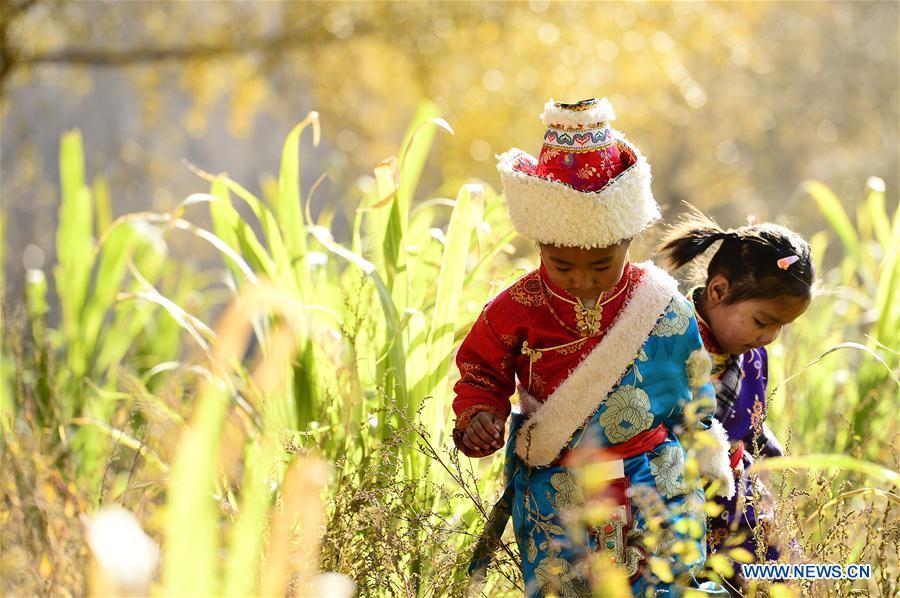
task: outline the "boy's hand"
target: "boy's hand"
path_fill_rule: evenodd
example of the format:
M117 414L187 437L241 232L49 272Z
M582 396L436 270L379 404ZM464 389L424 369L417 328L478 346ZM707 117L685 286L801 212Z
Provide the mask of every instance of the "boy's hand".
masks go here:
M486 410L475 415L470 421L465 431L462 442L467 451L478 457L486 456L503 447L504 443L505 427L499 419Z

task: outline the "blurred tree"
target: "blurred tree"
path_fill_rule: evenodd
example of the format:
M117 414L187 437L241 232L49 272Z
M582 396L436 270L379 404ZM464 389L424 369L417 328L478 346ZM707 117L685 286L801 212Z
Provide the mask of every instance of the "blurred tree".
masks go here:
M900 87L899 6L896 2L740 3L529 3L99 2L4 0L0 40L4 124L15 123L30 91L54 85L68 92L57 99L64 104L80 93L97 98L105 89L90 89L108 68L126 74L140 105L141 166L150 189L166 186L172 166L188 153L184 139L202 139L224 126L234 138L250 137L262 123L276 123L264 131L285 131L311 107L323 113L324 161L335 185L320 197L335 198L396 148L417 103L426 97L438 103L457 135L439 140L423 189L451 187L472 176L497 184L493 155L515 145L536 153L542 131L537 116L547 96L570 100L607 94L620 115L617 125L647 154L654 168L656 194L671 212L685 199L735 225L751 212L764 219L787 218L806 232L823 227L821 220L808 222L808 199L795 194L798 182L814 176L851 198L873 173L886 179L889 203L897 200ZM56 146L29 148L28 132L12 139L4 126L5 171L18 171L17 160L31 160ZM30 202L41 185L4 183L4 196L11 202ZM195 189L169 188L171 202ZM276 148L281 138L253 139Z

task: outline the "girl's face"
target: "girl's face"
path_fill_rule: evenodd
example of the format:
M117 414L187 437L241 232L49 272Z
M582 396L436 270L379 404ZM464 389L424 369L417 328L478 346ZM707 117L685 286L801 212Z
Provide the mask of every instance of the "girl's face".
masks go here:
M575 247L565 247L540 244L541 259L551 283L583 301L595 299L603 292L615 286L622 276L631 240L629 239L605 248L584 249Z
M703 316L722 349L731 354L741 354L751 349L763 347L773 342L778 336L784 326L792 322L806 310L810 302L808 298L785 296L769 299L750 299L727 305L724 300L729 288L729 282L721 275L715 275L708 283L702 297L700 308Z

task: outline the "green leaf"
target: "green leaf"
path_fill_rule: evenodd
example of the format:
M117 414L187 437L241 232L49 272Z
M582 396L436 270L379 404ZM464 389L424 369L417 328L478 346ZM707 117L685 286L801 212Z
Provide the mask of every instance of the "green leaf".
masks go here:
M859 241L856 232L850 219L836 195L823 183L816 181L808 181L803 184L803 189L811 195L816 202L820 210L832 228L844 244L848 251L857 260L859 256Z
M275 267L272 259L261 244L252 228L246 223L231 203L231 199L227 183L223 177L217 177L212 184L210 194L219 199L210 203L210 213L215 234L227 245L237 251L250 263L252 268L262 272L272 279L276 277ZM238 281L246 277L233 261L227 260L227 264Z
M480 185L464 185L460 190L448 227L441 265L437 280L435 304L429 334L428 347L429 351L428 378L424 387L416 389L416 401L426 394L435 393L434 407L429 415L435 431L443 427L443 406L447 389L440 386L448 374L455 337L455 325L464 283L468 258L474 227L474 216L477 212L475 205L483 201L483 190Z
M438 117L439 112L437 106L430 102L421 103L413 120L415 124L407 131L402 145L403 149L399 168L400 172L400 179L397 191L399 208L402 214L407 215L411 207L414 192L417 186L433 141L435 132L433 124L451 135L455 132L444 119Z
M138 238L128 224L120 226L113 226L108 228L109 233L104 236L97 248L100 253L100 258L94 281L92 292L84 310L83 325L86 356L94 357L95 348L102 345L101 329L108 313L115 301L117 294L121 291L127 268L127 263Z
M898 288L900 288L900 208L894 211L894 220L891 229L889 241L885 248L885 257L881 265L876 293L876 304L877 314L876 335L878 341L895 349L900 341L900 297L898 297Z
M836 468L848 471L854 471L896 485L900 485L900 473L890 470L883 466L842 454L813 454L804 456L790 457L774 457L758 461L751 466L749 472L770 471L775 471L794 468L798 469L817 468Z
M266 521L272 493L267 486L270 481L265 478L271 468L274 456L273 441L271 437L265 440L259 451L245 451L246 466L241 486L243 495L237 518L231 529L223 592L224 596L239 597L254 595L259 571L259 562L265 535L263 531Z
M132 275L141 283L143 290L134 293L126 292L120 293L118 297L119 301L132 299L145 301L159 305L167 312L178 325L190 335L204 351L209 351L208 341L215 338L215 333L198 318L192 315L167 297L163 295L146 280L141 275L136 269L131 268Z
M389 226L399 181L398 163L395 158L390 158L377 166L374 171L376 195L370 199L372 203L371 209L366 210L364 216L364 227L369 240L369 246L368 255L391 290L393 282L392 274L396 272L396 253L399 243L398 238L388 238ZM390 233L395 235L399 233L396 228Z
M302 212L299 147L300 135L307 126L312 125L315 147L319 142L319 116L317 112L310 112L303 121L294 127L285 140L282 152L277 199L273 209L281 228L290 263L293 267L293 273L302 298L311 296L312 291L308 271L303 260L307 253L307 231Z
M154 340L161 338L158 329L161 321L155 319L157 312L154 306L143 303L130 304L119 302L111 306L114 314L110 323L106 326L104 340L97 348L95 371L105 372L122 361L125 356L139 340L141 336L152 332ZM152 243L145 242L134 246L133 262L135 266L147 280L154 281L161 275L166 265L167 257L159 253ZM127 285L128 290L136 292L141 290L140 282L132 279Z
M105 177L99 176L94 181L93 189L94 195L94 201L96 208L96 230L98 234L103 235L110 227L113 221L111 203L108 185Z
M225 391L209 383L201 390L196 411L189 427L181 437L169 477L165 526L165 543L162 594L169 596L212 596L220 594L218 585L219 515L214 477L218 468L217 449L228 403Z
M872 349L859 343L853 342L843 342L831 347L822 353L815 359L804 366L799 370L786 378L771 391L770 395L774 395L781 387L800 375L812 366L819 362L827 356L837 351L845 349L853 349L861 351L871 356L880 364L886 368L888 374L897 385L900 386L900 380L887 362L877 353Z
M873 276L861 255L859 237L847 213L844 209L839 198L823 183L816 181L808 181L803 184L802 188L811 195L816 202L821 212L846 248L850 259L845 270L846 275L853 273L858 274L868 287L874 289L875 283Z
M58 263L55 272L58 296L62 312L63 330L66 337L71 340L68 356L69 366L76 377L83 375L88 368L80 339L81 314L87 293L92 265L93 241L93 208L91 194L85 183L84 160L81 134L77 129L63 134L61 141L60 156L61 200L56 241Z
M160 473L167 474L170 469L155 452L137 439L130 435L109 425L105 422L87 418L74 418L71 423L78 426L90 426L95 428L119 443L140 453L141 457L156 468Z
M389 341L389 355L391 363L399 365L394 371L396 396L400 406L409 406L409 390L407 386L405 368L405 351L399 314L390 292L376 269L375 265L361 256L347 249L334 241L330 231L324 227L312 226L309 230L317 240L328 250L360 268L374 283L381 305L387 329L387 337Z
M285 421L281 423L287 428L306 429L309 423L317 418L318 411L317 407L319 400L319 384L316 374L316 362L314 345L311 340L307 340L295 363L292 364L292 392L293 404L290 409L294 412L295 421Z
M273 207L274 212L278 219L288 249L292 258L304 257L306 253L306 232L302 214L302 205L300 185L299 139L304 129L311 124L314 132L314 145L318 146L319 136L319 126L318 113L310 112L303 121L294 127L285 139L282 152L277 201Z
M868 191L866 201L866 208L870 218L877 242L884 248L888 248L891 240L890 218L887 212L885 201L885 184L882 179L875 177L870 177L866 184Z

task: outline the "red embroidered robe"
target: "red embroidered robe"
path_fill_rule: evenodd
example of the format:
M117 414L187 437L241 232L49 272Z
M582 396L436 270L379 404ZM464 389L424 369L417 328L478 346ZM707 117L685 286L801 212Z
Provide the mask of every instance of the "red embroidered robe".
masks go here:
M462 451L461 439L472 417L482 411L489 411L504 422L511 410L510 398L516 391L516 377L534 398L543 403L588 353L593 350L619 315L644 271L634 264L626 264L622 277L615 286L602 294L596 305L603 304L599 325L592 327L579 319L576 298L552 284L543 266L525 275L488 303L462 343L456 358L461 377L454 388L456 396L452 404L458 419L452 436Z

